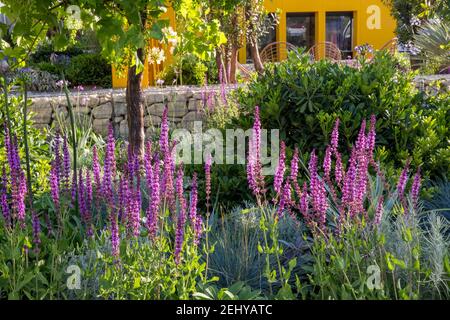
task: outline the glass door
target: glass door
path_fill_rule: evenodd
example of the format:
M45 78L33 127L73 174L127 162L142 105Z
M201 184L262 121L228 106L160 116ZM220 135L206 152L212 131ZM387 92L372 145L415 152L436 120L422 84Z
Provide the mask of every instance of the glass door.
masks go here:
M342 54L342 59L347 59L353 57L353 12L337 12L335 13L327 13L326 18L326 40L333 43L341 50Z
M269 27L263 35L262 34L258 40L258 44L259 52L261 52L267 45L271 43L276 42L276 25L275 21L277 21L277 17L276 19L275 13L269 13L266 18L266 20L265 24ZM249 44L247 44L246 53L246 63L249 64L253 63L253 61L251 55L251 49Z
M292 44L298 47L303 47L307 50L315 44L315 13L287 13L287 19L286 23L287 31L287 42Z

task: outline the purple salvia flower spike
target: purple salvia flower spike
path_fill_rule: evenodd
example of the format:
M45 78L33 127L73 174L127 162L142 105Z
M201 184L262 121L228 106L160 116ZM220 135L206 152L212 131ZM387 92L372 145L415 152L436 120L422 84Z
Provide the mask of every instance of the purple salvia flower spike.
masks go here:
M281 196L281 190L284 178L285 168L285 157L286 159L285 150L285 145L284 141L281 141L280 150L280 155L274 178L274 182L273 186L278 198Z
M340 119L336 119L335 123L331 136L331 147L333 152L336 152L338 148L339 130Z
M181 258L181 253L183 245L184 239L184 231L186 220L186 204L183 193L183 173L182 166L179 166L176 182L176 189L179 209L178 218L176 226L175 247L175 251L174 253L175 259L177 266L180 262Z
M414 207L416 207L419 199L419 195L421 183L421 176L420 167L419 167L414 177L411 189L411 196Z

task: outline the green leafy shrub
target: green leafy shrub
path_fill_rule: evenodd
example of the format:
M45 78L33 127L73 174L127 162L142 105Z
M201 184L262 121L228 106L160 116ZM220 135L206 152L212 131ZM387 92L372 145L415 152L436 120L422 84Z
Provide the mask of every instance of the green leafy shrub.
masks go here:
M60 89L57 85L59 78L56 74L41 70L37 70L31 69L29 73L29 78L30 80L27 88L31 91L45 92L52 91L56 91Z
M69 46L65 51L61 52L56 52L54 49L53 45L50 43L44 43L40 45L39 45L37 49L30 57L30 64L38 64L42 62L50 62L50 57L52 53L63 54L72 57L79 55L83 53L83 49L80 46L76 45Z
M239 127L250 128L252 119L249 115L256 105L261 106L261 118L264 129L280 128L280 137L291 147L297 144L300 150L310 150L314 148L323 153L327 138L332 129L334 119L339 118L343 126L340 132L348 148L358 133L358 127L361 120L373 114L377 116L377 142L376 159L388 165L401 166L410 156L413 167L422 166L425 175L433 178L450 173L449 122L450 124L450 95L446 93L434 96L430 96L415 89L413 82L414 73L401 71L397 68L399 60L384 52L378 52L371 63L363 63L359 70L327 61L311 63L306 55L291 54L287 61L277 64L269 65L261 76L250 82L247 88L240 88L237 97L244 113L237 120Z
M442 236L448 229L441 217L433 215L431 221L431 228L425 231L420 228L418 215L403 215L396 211L399 207L395 207L390 211L386 212L386 218L383 224L376 230L371 230L366 224L347 226L340 238L330 234L327 238L315 238L312 248L312 255L314 259L310 281L313 287L311 291L312 298L329 299L448 299L449 270L444 270L445 261L449 258L448 241Z
M72 58L66 71L67 80L73 85L95 85L103 87L110 87L112 82L111 73L111 65L99 54L95 54L88 53L79 55Z
M41 70L39 71L44 71L57 76L58 77L60 77L60 72L58 66L50 62L43 61L38 63L33 67L36 69Z
M46 192L48 185L47 178L50 170L49 149L48 143L46 137L46 129L39 129L33 126L33 122L28 115L27 120L27 133L29 145L31 171L33 172L33 179L32 183L33 191L39 193ZM24 137L23 136L23 99L21 95L9 97L9 107L11 114L11 126L12 130L17 136L20 148L20 155L23 160L25 158L25 154L23 146ZM0 171L6 163L6 153L4 141L4 135L5 133L3 123L0 127ZM4 108L0 108L0 119L6 119ZM4 96L0 94L0 105L4 106ZM32 103L28 100L28 104Z
M158 76L158 78L164 80L165 85L173 85L177 84L190 85L203 85L206 78L208 84L217 83L218 76L216 63L214 61L207 63L201 61L193 55L187 55L181 58L177 57L173 63L167 65L163 71Z

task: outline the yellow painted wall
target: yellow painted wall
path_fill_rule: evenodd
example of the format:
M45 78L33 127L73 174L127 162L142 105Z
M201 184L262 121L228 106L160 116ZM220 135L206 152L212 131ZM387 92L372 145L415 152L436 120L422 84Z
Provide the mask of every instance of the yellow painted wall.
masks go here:
M164 48L166 58L165 62L161 63L160 65L150 64L146 62L144 64L144 71L142 80L141 87L144 88L155 85L156 80L156 76L159 72L163 70L165 64L169 64L172 62L173 58L169 51L165 46L160 44L159 41L151 40L149 43L149 48L153 47L157 47ZM126 88L127 84L127 70L124 70L120 75L112 66L112 84L113 88ZM174 10L170 7L169 7L167 12L163 16L162 14L162 19L168 19L171 26L175 29L176 26Z
M390 14L389 8L384 5L380 0L265 0L265 7L270 12L274 12L278 9L282 10L279 23L276 30L277 37L277 41L286 41L286 13L290 12L295 13L315 13L316 38L316 42L326 42L326 12L353 12L354 24L353 47L367 43L371 44L375 49L379 49L396 35L394 33L396 23ZM155 85L155 78L158 72L162 70L164 64L156 66L146 63L142 85L144 87ZM368 24L368 20L372 15L372 8L379 9L380 15L380 25L369 28ZM126 72L124 77L119 77L113 68L113 88L126 87ZM170 21L171 26L175 29L175 14L171 7L165 15ZM245 46L239 52L239 61L244 64L246 60L246 50ZM171 62L172 58L166 50L167 59L166 64ZM152 41L149 46L160 45L156 42Z
M316 38L316 42L326 42L326 12L353 12L354 20L354 24L353 47L367 43L371 44L375 49L379 49L390 40L395 37L394 33L396 22L390 14L389 8L383 4L381 0L265 0L265 7L270 12L274 12L278 9L282 10L279 23L277 27L277 41L286 42L286 13L315 13ZM379 28L369 29L367 20L372 16L373 5L380 9L380 24ZM239 61L244 64L246 60L246 50L244 46L239 53Z

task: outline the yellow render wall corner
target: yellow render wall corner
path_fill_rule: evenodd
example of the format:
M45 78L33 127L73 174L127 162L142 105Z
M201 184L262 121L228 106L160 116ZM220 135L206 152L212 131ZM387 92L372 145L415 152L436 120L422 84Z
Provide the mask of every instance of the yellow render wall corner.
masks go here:
M154 40L150 40L149 45L150 47L155 46L164 47L166 59L165 63L159 65L149 64L146 59L144 64L143 79L142 77L141 87L144 88L155 85L156 78L158 73L162 71L164 64L170 64L173 60L173 56L165 46L161 46L158 41ZM128 70L125 69L120 75L114 66L112 68L112 84L113 88L126 88L127 84L127 74ZM168 7L168 9L166 13L162 15L162 19L168 19L171 27L176 31L176 26L175 13L172 7Z

